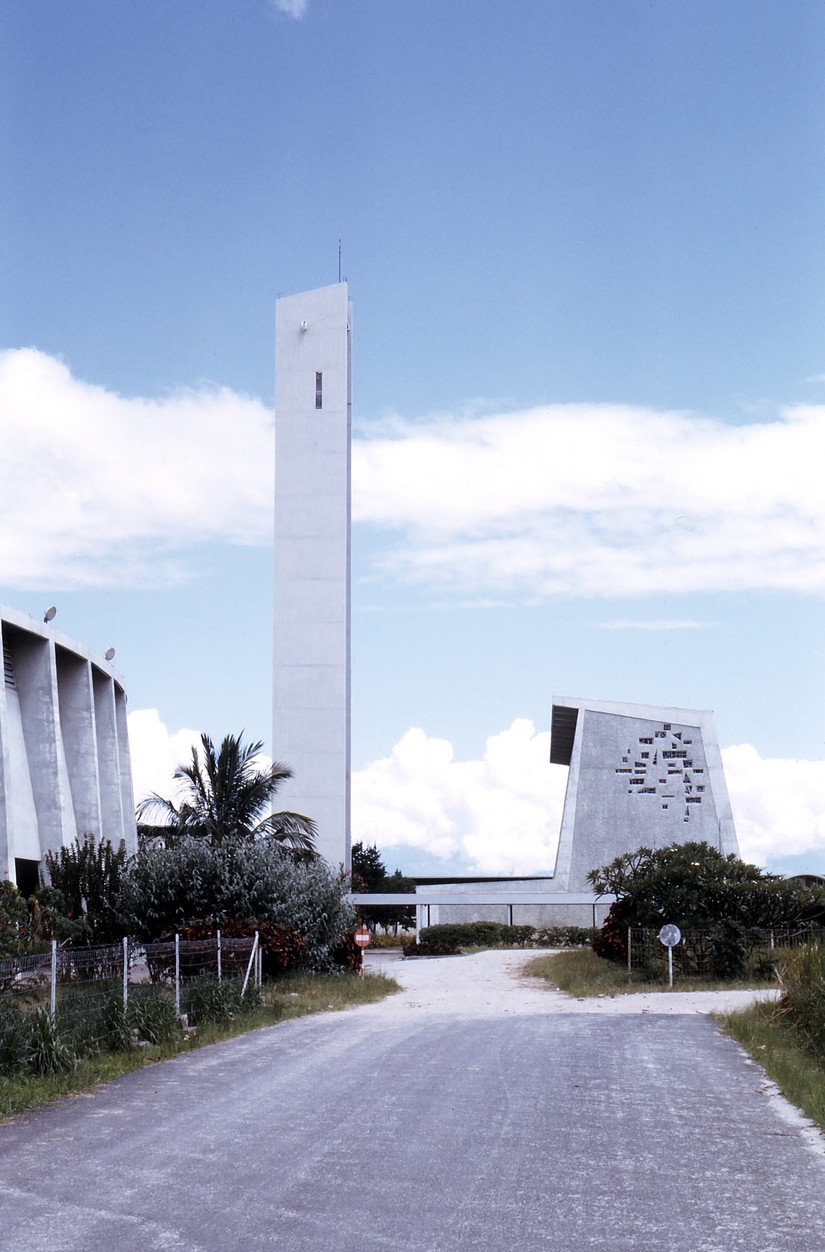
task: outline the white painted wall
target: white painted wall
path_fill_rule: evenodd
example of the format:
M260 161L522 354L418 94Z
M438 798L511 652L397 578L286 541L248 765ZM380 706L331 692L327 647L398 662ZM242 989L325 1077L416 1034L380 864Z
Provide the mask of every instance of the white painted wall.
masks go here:
M350 574L351 307L345 283L278 300L276 313L275 566L273 714L273 756L291 767L296 777L279 792L278 806L310 816L319 827L318 850L333 866L350 864ZM316 408L316 376L322 375L322 408Z

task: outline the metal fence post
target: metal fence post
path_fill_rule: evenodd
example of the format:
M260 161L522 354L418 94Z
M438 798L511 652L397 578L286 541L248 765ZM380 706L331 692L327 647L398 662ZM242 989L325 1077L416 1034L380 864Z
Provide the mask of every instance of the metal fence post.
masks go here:
M177 932L175 935L175 1007L176 1015L180 1017L180 937Z
M53 1018L56 1011L57 960L57 943L56 939L52 938L51 943L51 975L50 998L50 1012Z
M246 991L253 965L256 961L258 941L258 932L256 931L254 936L253 945L242 988L241 997L243 997Z
M628 927L627 942L627 964L628 972L631 972L632 968L632 931L630 927Z
M257 952L256 969L256 987L260 990L262 983L262 949L259 937L259 933L255 931L256 939Z
M222 960L221 937L221 930L218 928L216 937L217 949L217 976L218 982L222 982Z
M124 936L123 941L123 1003L124 1015L128 1007L128 992L129 970L128 945L128 938Z

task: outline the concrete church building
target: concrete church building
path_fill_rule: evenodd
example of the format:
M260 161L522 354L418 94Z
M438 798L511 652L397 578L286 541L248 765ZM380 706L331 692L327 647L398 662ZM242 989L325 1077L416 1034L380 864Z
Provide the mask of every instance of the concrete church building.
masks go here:
M279 790L279 805L312 818L318 827L317 851L333 866L350 866L350 579L351 308L346 283L279 299L276 308L275 561L273 716L273 755L289 765L295 777Z
M17 884L26 894L35 889L43 857L90 833L96 840L109 839L116 847L122 839L131 853L136 849L136 828L126 718L126 697L122 679L109 662L50 626L10 609L0 608L5 683L0 690L0 870L4 879Z
M276 318L275 551L273 754L291 767L295 775L278 796L283 806L313 818L318 828L317 849L332 866L350 867L350 777L351 307L345 282L277 300ZM597 907L586 879L587 872L642 844L655 847L703 839L725 852L739 852L711 713L573 699L561 699L553 707L551 762L570 768L555 873L544 878L452 883L419 887L419 925L425 911L429 921L468 920L470 915L537 924L594 921Z
M570 767L554 879L558 891L575 892L587 889L587 872L641 846L660 848L676 843L705 841L725 854L739 852L712 712L566 698L553 702L550 762Z
M597 903L586 877L589 871L641 846L659 848L684 842L705 841L725 854L739 852L713 717L711 712L578 699L562 698L553 704L550 762L570 767L554 873L548 878L455 883L418 889L418 926L479 919L539 926L601 924L608 909L607 901ZM497 894L503 903L493 904ZM458 904L463 895L469 903Z

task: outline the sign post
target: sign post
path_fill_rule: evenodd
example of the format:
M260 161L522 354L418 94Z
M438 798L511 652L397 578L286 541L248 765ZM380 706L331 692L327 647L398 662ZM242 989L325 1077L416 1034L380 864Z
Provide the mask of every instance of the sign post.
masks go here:
M364 949L371 943L371 935L368 927L362 926L354 934L355 943L358 945L362 952L362 957L361 972L363 975L363 955Z
M668 949L668 964L669 986L672 990L673 982L672 949L681 941L681 933L679 927L674 924L666 924L660 930L658 935L659 941Z

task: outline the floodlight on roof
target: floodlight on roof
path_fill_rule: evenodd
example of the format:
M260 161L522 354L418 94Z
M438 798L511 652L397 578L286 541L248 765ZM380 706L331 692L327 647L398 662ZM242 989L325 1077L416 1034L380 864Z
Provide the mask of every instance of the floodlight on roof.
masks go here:
M105 652L104 656L107 661L112 661L115 655L115 647L110 647Z
M56 606L50 606L46 611L43 619L44 623L48 623L52 621L56 615L57 611Z

